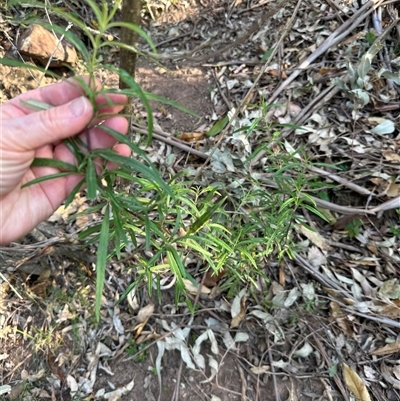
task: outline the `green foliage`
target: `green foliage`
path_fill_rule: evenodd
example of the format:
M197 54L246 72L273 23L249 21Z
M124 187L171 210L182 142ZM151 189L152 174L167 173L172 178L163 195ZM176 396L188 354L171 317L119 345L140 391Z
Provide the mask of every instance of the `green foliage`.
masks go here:
M269 108L263 103L259 106L263 114L249 126L241 129L249 139L256 130L270 133L268 143L262 144L244 162L244 168L263 150L269 162L260 174L251 174L241 170L237 186L229 189L225 183L206 186L197 186L182 175L173 176L167 184L140 146L131 142L123 135L104 125L100 126L119 142L127 144L135 157L124 157L108 149L92 149L76 137L64 141L75 157L75 165L49 159L35 159L34 166L50 166L60 169L59 173L32 181L25 185L34 185L46 180L73 174L80 174L82 179L65 202L69 204L84 183L87 189L87 197L93 204L81 214L101 213L102 221L81 231L79 236L86 246L97 244L96 279L96 319L100 317L101 303L107 262L113 257L121 258L125 250L133 246L135 250L130 267L136 271L136 278L121 296L120 301L137 285L146 283L150 293L155 289L160 300L161 275L168 271L175 276L175 296L178 301L189 285L198 286L187 267L196 262L202 271L210 270L214 273L226 271L226 279L220 290L228 290L228 297L232 296L240 285L256 284L257 277L267 281L264 271L268 258L293 257L296 248L293 238L294 225L302 222L297 210L304 208L324 219L306 191L321 191L322 183L307 174L310 164L304 151L287 150L284 143L278 140L281 126L264 126L265 116ZM92 48L88 49L80 38L70 31L51 25L54 31L65 36L78 50L85 64L90 78L88 83L79 78L75 79L84 89L95 110L95 116L89 127L95 126L106 117L101 115L95 102L96 97L101 95L110 100L110 94L121 93L141 100L147 112L148 136L150 141L153 129L152 113L149 100L163 101L190 113L186 108L143 91L133 78L123 70L102 63L101 51L104 47L113 46L135 49L123 43L102 41L103 35L111 28L122 26L135 30L152 45L147 35L137 27L112 21L119 4L117 0L110 10L104 1L100 7L92 0L85 0L95 13L99 34L93 34L80 19L56 7L46 7L49 11L72 23L86 35ZM94 75L98 68L104 68L116 73L129 86L121 90L110 88L94 89ZM209 132L208 136L218 135L228 122L226 117L216 123ZM52 106L29 100L26 105L36 110L43 110ZM129 192L116 189L115 183L122 179L130 183ZM3 64L19 66L23 63L2 59ZM44 8L44 3L29 1L32 6ZM106 168L110 162L119 168L111 171ZM194 311L196 306L187 301L190 310Z
M128 341L128 345L125 349L125 351L128 357L134 356L134 355L138 354L136 358L134 358L134 363L139 363L145 361L149 356L149 351L145 349L147 345L146 343L137 344L135 339L131 338Z
M360 234L360 229L362 226L362 222L360 219L356 219L354 220L353 220L347 224L346 223L345 229L347 232L350 239L351 239Z
M377 38L375 34L371 31L368 31L365 36L365 38L368 44L371 45L372 45Z

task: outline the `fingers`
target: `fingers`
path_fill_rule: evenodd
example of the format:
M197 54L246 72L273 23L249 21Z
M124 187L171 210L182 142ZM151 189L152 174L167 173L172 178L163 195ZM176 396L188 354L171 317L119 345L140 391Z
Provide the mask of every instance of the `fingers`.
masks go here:
M90 142L91 149L108 148L113 147L117 142L113 136L101 129L101 126L97 127L91 128L88 132L81 135L80 138L84 143L89 144ZM119 116L109 117L106 121L102 124L122 134L126 134L128 127L128 122L126 118ZM73 164L75 163L74 157L65 144L61 143L54 150L54 157L65 162Z
M36 89L20 95L1 106L3 113L3 118L14 117L18 115L30 114L38 112L30 107L24 105L23 102L27 102L33 100L53 106L60 106L65 104L76 98L85 95L85 87L90 86L97 91L101 90L101 85L99 81L91 83L89 77L74 77L64 81L54 84ZM100 108L100 112L104 114L110 114L117 113L122 110L127 100L126 95L112 94L100 94L96 99L96 104L106 106Z
M93 108L89 100L85 96L80 96L69 102L60 106L26 115L13 119L8 119L3 122L3 128L4 142L7 142L7 148L22 152L34 150L48 144L58 142L68 137L75 135L83 130L91 120L93 116Z
M35 100L41 102L54 106L59 106L67 103L76 98L84 95L85 91L82 85L89 85L89 77L74 77L64 81L46 86L24 93L9 101L5 106L13 106L24 112L26 114L34 113L35 111L28 107L23 105L21 101ZM96 81L96 88L100 89L101 85Z

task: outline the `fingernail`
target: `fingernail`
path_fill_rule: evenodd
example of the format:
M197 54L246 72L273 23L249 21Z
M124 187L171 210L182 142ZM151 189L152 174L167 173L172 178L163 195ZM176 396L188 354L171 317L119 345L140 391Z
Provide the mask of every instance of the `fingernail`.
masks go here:
M88 99L82 96L70 102L69 107L73 116L78 117L83 115L87 112L89 103Z

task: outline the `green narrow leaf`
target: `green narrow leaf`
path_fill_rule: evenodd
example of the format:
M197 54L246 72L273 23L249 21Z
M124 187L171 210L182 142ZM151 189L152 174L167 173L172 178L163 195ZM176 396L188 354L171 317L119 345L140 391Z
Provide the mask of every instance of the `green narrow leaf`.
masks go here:
M61 173L52 174L41 177L35 179L30 181L22 186L22 188L25 188L29 186L44 182L50 180L59 178L64 177L75 173L69 172L59 172Z
M81 240L83 240L93 235L94 235L98 236L101 229L101 224L96 224L96 225L86 228L86 229L78 234L78 238Z
M123 135L119 132L111 128L104 125L97 126L111 135L120 143L122 143L128 145L132 150L134 152L138 155L145 159L150 165L152 163L151 162L146 153L142 150L135 144L126 137L128 136L124 135Z
M206 137L212 137L220 133L225 127L228 123L229 122L229 118L230 117L226 116L214 123L210 130L206 133Z
M180 104L179 103L165 98L148 92L144 92L148 100L157 101L172 106L177 109L182 111L197 118L201 118L201 116L197 114L197 113L186 107Z
M103 150L99 150L98 154L106 160L110 161L118 165L125 165L130 167L134 170L141 173L148 179L152 181L167 192L172 198L173 196L172 191L168 184L163 180L156 169L148 167L136 160L131 158L119 155L114 152L104 152Z
M172 271L176 277L177 278L176 285L181 287L184 288L184 284L182 280L182 278L187 278L187 273L182 262L181 258L175 249L176 248L170 247L172 246L167 246L167 250L166 251L167 255L168 263Z
M94 162L92 158L89 158L87 161L86 175L87 193L88 199L91 200L95 199L97 195L97 176Z
M262 62L268 61L266 60L269 59L274 50L273 48L268 50L267 50L263 55L261 59Z
M107 28L110 29L114 27L119 27L117 28L124 27L134 31L144 38L147 42L155 54L156 52L157 54L157 50L153 42L146 32L142 29L136 25L131 23L118 21L120 22L113 22L109 24Z
M224 202L225 202L226 198L223 198L222 200L207 210L198 218L197 218L195 222L193 222L189 229L187 233L188 235L193 234L197 232L209 221L212 216L221 206Z
M120 213L121 215L121 211L117 204L113 203L112 204L113 216L113 220L116 239L116 250L117 258L119 259L121 258L120 247L119 245L121 241L126 246L128 246L128 239L125 232L121 218Z
M151 232L150 221L147 214L144 217L145 230L146 234L145 239L145 249L146 251L150 251L151 245Z
M100 30L105 30L105 26L102 26L105 18L108 16L103 14L102 12L95 1L91 0L85 0L86 3L89 4L89 5L91 9L94 13L97 19L97 21L99 25Z
M20 104L21 103L24 106L33 110L38 111L47 110L54 107L54 106L51 105L34 99L30 99L27 101L21 100Z
M138 96L142 102L145 108L147 113L148 135L148 144L152 140L153 126L154 125L153 118L152 109L149 103L148 98L146 92L143 91L140 86L135 80L128 72L123 69L118 69L109 65L107 65L104 67L118 74L121 80L128 85L132 89L132 93L128 90L120 91L131 96Z
M48 75L53 77L57 79L62 79L59 75L52 72L42 67L40 67L23 62L0 57L0 64L1 64L12 67L17 67L21 68L37 70Z
M84 183L85 179L83 178L73 189L66 200L65 201L65 206L68 206L73 200L75 196L81 189Z
M84 157L81 151L77 145L75 139L76 138L65 138L63 142L68 148L74 156L77 161L78 165L81 165L84 159ZM79 171L81 170L78 166L77 170Z
M57 168L61 170L66 170L70 172L78 172L77 168L73 165L62 161L61 160L46 158L35 158L32 163L30 167L52 167Z
M106 206L105 212L103 221L101 225L101 229L100 233L96 264L96 296L95 309L96 321L99 322L100 320L100 312L102 295L104 286L106 266L108 250L109 238L109 224L110 212L109 205Z

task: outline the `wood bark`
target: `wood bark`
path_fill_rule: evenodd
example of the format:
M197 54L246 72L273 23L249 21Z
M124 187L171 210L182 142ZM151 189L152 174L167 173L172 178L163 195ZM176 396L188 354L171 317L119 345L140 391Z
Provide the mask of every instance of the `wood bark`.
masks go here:
M123 0L122 5L122 21L133 24L140 27L141 21L141 0ZM134 78L135 73L137 54L134 52L121 48L120 53L120 67L127 71ZM122 42L128 45L137 47L139 36L137 32L127 28L123 27L121 29L121 42ZM128 103L123 112L129 116L130 120L132 116L132 99L129 99ZM120 79L119 84L119 89L125 89L129 87Z

